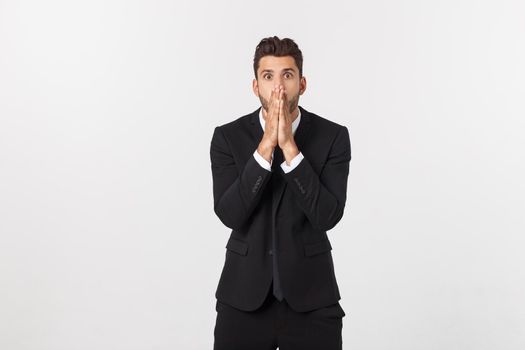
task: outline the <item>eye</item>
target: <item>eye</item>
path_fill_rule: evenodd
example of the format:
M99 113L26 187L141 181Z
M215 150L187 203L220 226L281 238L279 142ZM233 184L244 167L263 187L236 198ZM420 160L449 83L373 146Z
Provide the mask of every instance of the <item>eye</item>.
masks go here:
M292 74L291 73L287 73L284 75L290 78L292 77Z
M271 78L271 75L269 74L267 74L263 76L265 80L266 79L269 77Z

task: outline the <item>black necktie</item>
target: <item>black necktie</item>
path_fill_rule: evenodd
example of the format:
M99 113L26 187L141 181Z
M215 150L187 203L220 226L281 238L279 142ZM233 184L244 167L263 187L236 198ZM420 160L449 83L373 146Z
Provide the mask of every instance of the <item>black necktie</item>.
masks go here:
M276 146L274 149L274 155L273 153L274 158L272 162L272 169L273 171L277 171L280 166L280 165L283 161L283 153L279 146Z
M272 231L272 238L273 278L273 294L279 301L283 301L283 296L277 265L277 258L276 235L276 228L275 217L272 217L272 222L273 226ZM274 150L273 158L272 163L272 175L271 179L272 189L272 194L275 195L275 192L279 185L280 181L284 181L280 173L280 165L283 161L283 154L281 149L277 145Z

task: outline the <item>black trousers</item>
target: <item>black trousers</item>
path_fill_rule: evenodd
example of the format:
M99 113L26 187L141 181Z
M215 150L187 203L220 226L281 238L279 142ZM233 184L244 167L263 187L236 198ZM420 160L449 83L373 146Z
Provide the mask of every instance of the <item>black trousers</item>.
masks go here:
M307 312L295 312L288 304L284 298L280 303L273 295L271 286L265 302L259 309L249 312L239 310L229 305L217 301L216 307L217 315L214 331L214 350L274 350L278 348L282 350L342 350L342 319L345 314L339 303Z

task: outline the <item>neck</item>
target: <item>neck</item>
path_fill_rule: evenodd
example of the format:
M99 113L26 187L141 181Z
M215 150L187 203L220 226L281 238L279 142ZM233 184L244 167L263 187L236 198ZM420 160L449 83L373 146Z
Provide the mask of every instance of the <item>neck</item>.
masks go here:
M297 118L299 114L299 109L297 106L291 114L292 122L294 122Z

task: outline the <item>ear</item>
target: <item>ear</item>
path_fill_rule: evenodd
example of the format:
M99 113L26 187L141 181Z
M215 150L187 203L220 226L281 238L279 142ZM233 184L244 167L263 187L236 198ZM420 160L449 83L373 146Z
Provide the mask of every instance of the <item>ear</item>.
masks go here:
M259 96L259 90L258 83L256 79L253 79L252 84L252 88L254 93L258 98Z
M300 87L299 94L302 95L305 91L306 90L307 84L305 76L302 76L300 80Z

